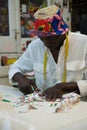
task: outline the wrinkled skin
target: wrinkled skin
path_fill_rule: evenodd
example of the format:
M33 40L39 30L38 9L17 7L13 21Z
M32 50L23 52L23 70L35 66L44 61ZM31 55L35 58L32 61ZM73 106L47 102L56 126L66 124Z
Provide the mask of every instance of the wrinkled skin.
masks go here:
M45 96L45 99L48 101L54 101L58 98L62 98L62 96L64 93L60 86L58 85L56 85L52 87L45 90L40 96Z
M40 96L45 96L46 100L49 101L54 101L58 98L62 98L62 95L70 92L75 92L79 94L80 94L78 87L76 82L71 82L67 83L59 83L52 87L45 90Z
M18 82L18 86L20 91L26 95L27 94L29 94L35 91L38 91L38 88L37 88L35 83L34 80L30 80L25 77L25 76L18 72L18 73L15 74L13 78L14 80ZM32 88L33 86L33 90Z

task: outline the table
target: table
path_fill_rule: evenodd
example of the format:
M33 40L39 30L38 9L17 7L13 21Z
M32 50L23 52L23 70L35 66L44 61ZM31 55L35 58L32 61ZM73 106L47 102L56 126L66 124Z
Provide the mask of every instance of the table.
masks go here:
M14 108L12 107L10 103L4 102L0 102L0 130L33 130L87 130L87 102L80 101L80 102L75 105L69 112L65 113L52 113L48 110L44 109L31 110L27 113L23 114L18 114L16 113ZM0 85L0 93L4 96L6 94L10 94L11 96L16 97L22 95L22 94L18 89L18 88L9 87L9 86Z

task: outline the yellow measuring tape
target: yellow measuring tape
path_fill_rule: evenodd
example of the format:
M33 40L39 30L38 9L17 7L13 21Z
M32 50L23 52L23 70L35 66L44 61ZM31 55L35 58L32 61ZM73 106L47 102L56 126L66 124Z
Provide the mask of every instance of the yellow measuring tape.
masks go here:
M44 78L45 84L43 88L43 92L46 88L46 70L48 57L47 54L47 48L44 53L44 64L43 68L44 72Z
M62 78L62 82L66 82L67 75L66 68L66 63L68 55L68 35L66 33L66 40L65 45L65 49L64 62L64 70ZM43 67L44 73L44 78L45 84L43 88L43 92L46 88L46 70L48 57L47 54L48 53L47 48L44 53L44 63Z
M65 45L65 49L64 62L64 70L62 78L62 82L66 82L67 76L66 67L66 63L68 55L68 45L69 47L68 42L68 35L66 33L66 40Z

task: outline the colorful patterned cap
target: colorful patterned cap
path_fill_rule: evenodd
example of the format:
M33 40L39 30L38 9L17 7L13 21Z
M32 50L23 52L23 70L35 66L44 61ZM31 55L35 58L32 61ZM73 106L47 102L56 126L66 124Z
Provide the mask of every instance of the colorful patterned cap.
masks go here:
M69 31L68 25L65 23L62 17L61 11L58 6L54 5L50 5L52 6L45 7L41 9L40 9L34 14L35 20L34 25L35 23L35 31L37 36L45 36L56 35L60 35L65 33Z

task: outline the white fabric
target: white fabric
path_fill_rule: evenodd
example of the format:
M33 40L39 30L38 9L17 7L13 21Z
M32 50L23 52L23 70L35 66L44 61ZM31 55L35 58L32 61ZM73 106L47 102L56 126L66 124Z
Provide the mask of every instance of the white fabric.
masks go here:
M32 126L32 124L29 120L29 123L28 123L24 121L23 122L23 118L22 120L16 116L13 116L8 113L9 112L5 113L5 110L4 112L0 112L0 130L20 130L18 129L23 130L37 130L33 124ZM8 108L8 105L7 106Z
M29 110L29 112L24 114L17 114L14 109L14 107L13 109L10 103L2 102L0 102L0 130L87 130L87 102L80 102L75 105L68 113L52 113L52 111L50 111L49 108L45 109L47 108L41 109ZM15 98L19 95L21 95L20 91L16 88L11 87L7 86L4 86L0 85L0 93L5 96L7 97L7 94L12 97L12 94ZM5 90L6 88L6 92Z
M78 82L82 81L87 80L87 36L85 35L80 34L76 33L69 32L69 52L67 61L66 65L67 67L67 82L72 82L77 81L77 83L78 83L81 94L81 96L86 95L87 95L87 91L84 90L87 89L87 84L83 84L83 85L79 83ZM44 73L43 69L43 65L44 51L46 47L45 47L43 42L39 39L35 39L37 40L33 40L31 44L29 44L28 48L23 54L11 67L9 71L9 79L11 83L13 83L12 79L13 75L17 72L25 73L27 72L34 71L35 73L35 77L37 86L41 89L42 89L45 83L44 81L44 77L43 73ZM64 59L64 48L65 44L61 47L58 58L58 63L56 64L50 51L48 51L48 55L47 68L46 70L47 74L47 79L46 86L47 88L51 87L55 84L61 82L62 77L63 73Z
M83 97L87 96L87 80L81 80L76 83L78 84L82 97ZM85 87L82 87L83 86Z

